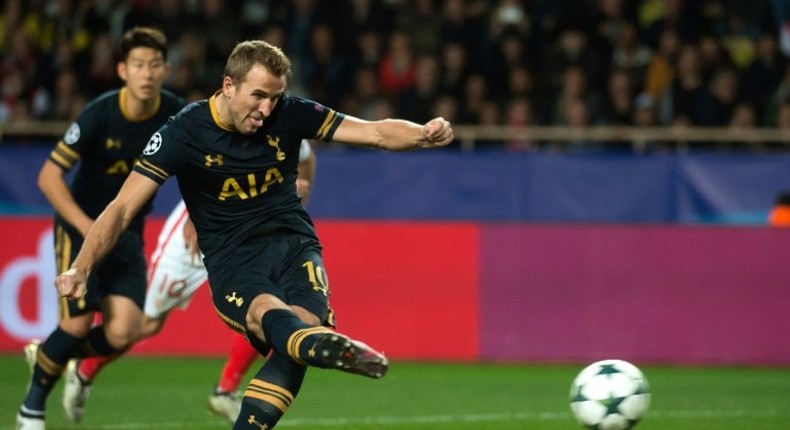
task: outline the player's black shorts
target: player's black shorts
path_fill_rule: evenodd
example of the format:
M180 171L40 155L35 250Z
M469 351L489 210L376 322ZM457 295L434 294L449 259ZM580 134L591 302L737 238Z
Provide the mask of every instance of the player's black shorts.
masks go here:
M327 275L324 269L320 244L313 238L300 234L289 232L278 232L255 238L239 246L221 261L214 262L209 258L204 259L208 273L213 302L220 316L230 327L239 332L246 333L246 316L249 305L256 296L265 293L272 294L287 304L301 306L317 316L328 326L334 327L334 316L328 305L329 292Z
M61 318L65 319L95 311L100 311L102 299L109 295L118 295L128 297L142 309L145 301L147 278L147 269L143 246L142 234L138 231L128 230L121 234L118 242L111 252L94 267L88 280L87 293L83 299L75 300L61 300ZM61 273L68 269L80 250L84 239L80 233L70 225L56 217L55 226L55 244L57 272Z

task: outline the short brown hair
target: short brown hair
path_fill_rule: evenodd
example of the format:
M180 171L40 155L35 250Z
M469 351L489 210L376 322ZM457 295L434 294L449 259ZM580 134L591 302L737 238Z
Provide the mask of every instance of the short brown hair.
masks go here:
M136 27L123 34L121 41L121 60L125 61L132 49L140 47L149 47L162 53L164 59L167 60L167 39L164 33L156 29L148 27Z
M267 68L269 72L277 76L283 76L289 74L291 69L291 62L281 49L266 42L261 40L248 40L237 44L229 56L226 63L224 74L229 77L235 82L241 82L252 67L256 64L260 64Z

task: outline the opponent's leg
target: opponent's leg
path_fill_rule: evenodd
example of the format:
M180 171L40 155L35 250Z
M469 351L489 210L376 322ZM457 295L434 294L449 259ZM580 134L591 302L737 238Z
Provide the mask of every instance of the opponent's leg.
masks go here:
M112 354L114 355L92 357L88 357L79 361L77 366L74 366L78 376L85 381L91 382L101 371L104 367L119 358L120 354Z
M241 379L247 371L254 360L260 355L242 335L236 335L233 339L229 355L222 372L220 380L209 398L209 408L214 414L221 415L225 417L232 422L235 422L241 407L241 397L237 391L240 384Z

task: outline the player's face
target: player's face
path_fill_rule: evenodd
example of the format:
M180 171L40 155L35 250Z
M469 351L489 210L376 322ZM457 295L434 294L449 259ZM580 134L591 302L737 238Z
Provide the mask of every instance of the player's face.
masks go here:
M228 104L231 118L236 129L243 134L252 134L263 126L264 120L269 117L285 91L286 83L286 76L274 76L263 65L257 64L247 73L243 82L236 84L229 77L225 78L223 92L229 96Z
M169 73L169 68L163 57L163 54L157 50L146 47L138 47L131 50L126 60L120 63L118 67L119 76L124 80L127 88L133 97L144 101L153 99L159 96L162 86Z

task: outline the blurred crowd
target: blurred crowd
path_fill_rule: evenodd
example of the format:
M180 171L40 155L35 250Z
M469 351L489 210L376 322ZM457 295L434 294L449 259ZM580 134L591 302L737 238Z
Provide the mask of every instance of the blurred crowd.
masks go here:
M289 92L308 97L365 120L394 116L421 122L439 114L458 124L503 125L670 125L790 127L790 22L790 0L415 0L3 0L0 35L2 94L0 122L29 118L71 120L91 98L120 84L116 75L117 47L120 34L132 27L142 25L159 27L168 35L171 75L165 86L191 101L210 96L220 85L225 59L237 41L257 37L282 47L294 63ZM532 142L505 142L516 148L528 148Z

